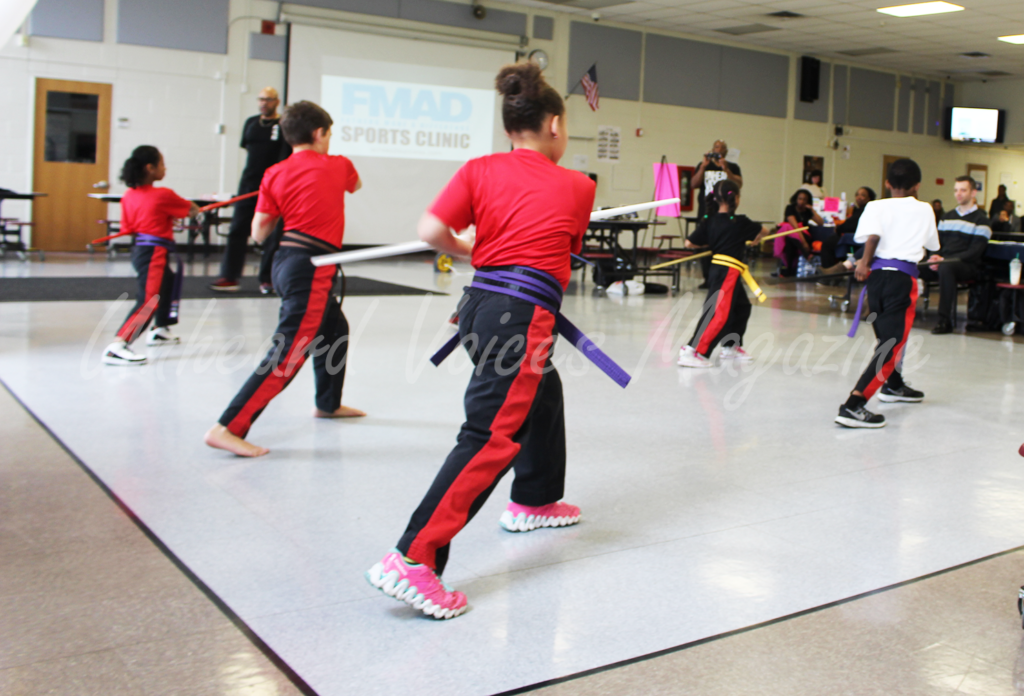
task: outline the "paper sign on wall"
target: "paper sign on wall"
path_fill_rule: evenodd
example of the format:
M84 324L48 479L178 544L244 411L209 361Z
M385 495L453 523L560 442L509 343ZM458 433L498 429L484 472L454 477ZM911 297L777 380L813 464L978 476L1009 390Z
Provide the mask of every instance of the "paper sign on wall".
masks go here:
M598 161L618 161L620 157L621 128L613 126L598 126L597 154Z
M654 163L653 168L655 183L655 200L660 200L680 197L680 184L679 169L676 164L664 163ZM657 216L678 217L681 215L680 203L658 207L656 212Z

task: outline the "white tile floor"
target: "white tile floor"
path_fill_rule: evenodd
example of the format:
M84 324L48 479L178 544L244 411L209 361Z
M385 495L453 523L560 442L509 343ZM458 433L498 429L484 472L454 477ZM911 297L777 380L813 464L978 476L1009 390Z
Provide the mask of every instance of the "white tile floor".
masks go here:
M425 359L446 332L445 324L465 277L448 284L452 297L358 297L344 302L354 332L345 402L370 412L364 421L328 422L312 420L312 381L309 366L257 421L250 439L273 450L261 460L239 460L204 447L200 438L244 380L276 322L277 303L265 300L185 301L179 331L186 345L151 352L146 368L101 368L98 355L128 308L107 303L0 303L0 378L202 579L320 694L387 693L489 694L521 687L762 622L1024 544L1024 470L1015 451L1024 433L1024 359L1015 343L914 332L907 377L928 395L923 405L880 405L890 422L883 431L845 431L831 422L867 355L869 326L854 340L841 339L849 323L840 317L755 307L746 345L759 359L749 368L684 371L674 365L675 352L696 318L699 301L660 297L615 299L573 294L565 302L566 313L635 376L625 392L562 346L570 460L566 498L584 507L580 526L511 536L495 524L508 492L507 480L454 544L446 580L469 595L472 611L452 622L434 623L372 590L361 574L394 543L455 438L467 370L461 355L435 370ZM350 274L433 288L434 277L423 263L395 262L352 267ZM686 309L673 324L673 307ZM792 291L765 288L774 297Z

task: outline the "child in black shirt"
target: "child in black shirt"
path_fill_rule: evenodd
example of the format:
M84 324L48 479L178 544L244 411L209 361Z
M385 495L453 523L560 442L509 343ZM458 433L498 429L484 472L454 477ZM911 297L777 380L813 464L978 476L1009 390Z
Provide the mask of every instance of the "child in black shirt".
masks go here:
M721 357L749 361L750 357L742 348L742 339L751 312L751 304L739 281L741 277L762 302L765 297L750 275L747 266L740 259L749 243L756 243L770 231L745 216L734 214L740 202L739 188L733 181L723 180L714 185L714 201L719 213L705 218L686 242L686 246L692 248L703 246L709 247L714 253L708 281L709 287L701 318L693 337L680 351L678 365L686 367L710 367L713 363L708 359L717 345L723 344Z

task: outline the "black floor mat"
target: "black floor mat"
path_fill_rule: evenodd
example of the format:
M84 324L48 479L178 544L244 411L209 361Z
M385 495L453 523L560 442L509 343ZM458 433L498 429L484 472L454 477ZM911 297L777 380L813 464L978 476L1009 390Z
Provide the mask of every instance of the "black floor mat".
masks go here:
M41 277L37 278L0 278L0 302L51 301L93 301L114 300L124 293L128 293L128 299L135 299L137 281L135 277ZM217 278L197 276L185 276L182 294L183 299L232 298L275 298L275 295L262 295L258 290L259 283L255 277L245 277L240 282L240 291L232 293L221 293L210 290L209 285ZM396 284L353 276L346 276L345 296L380 296L444 294Z

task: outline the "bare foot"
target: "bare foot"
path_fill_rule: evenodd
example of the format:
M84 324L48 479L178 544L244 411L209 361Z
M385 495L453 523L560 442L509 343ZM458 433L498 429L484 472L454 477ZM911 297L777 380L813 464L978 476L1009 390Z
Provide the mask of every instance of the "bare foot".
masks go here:
M315 408L313 412L314 417L319 418L343 418L364 417L367 415L364 411L343 405L333 412L327 412Z
M269 449L254 445L228 431L226 427L216 423L204 436L204 442L211 447L226 450L242 457L258 457L269 453Z

